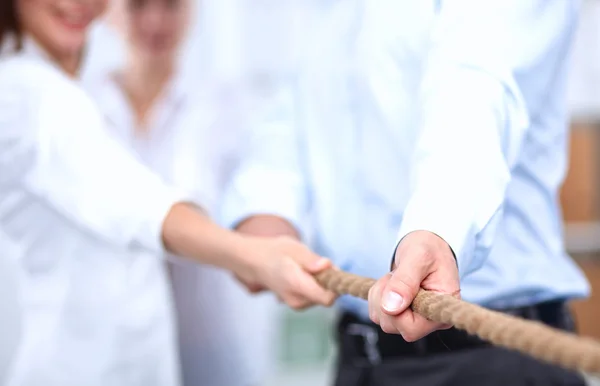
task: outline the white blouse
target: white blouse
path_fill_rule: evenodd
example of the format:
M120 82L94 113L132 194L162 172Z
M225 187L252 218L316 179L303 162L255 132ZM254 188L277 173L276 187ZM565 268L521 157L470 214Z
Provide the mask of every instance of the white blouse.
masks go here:
M162 223L173 204L189 197L166 183L137 160L107 133L105 121L95 103L81 87L51 63L31 41L20 54L6 53L0 60L0 230L20 252L23 323L23 336L6 386L175 386L179 384L172 304L166 272L162 258L164 251L161 239Z
M195 80L182 68L158 99L150 114L144 136L136 132L136 119L131 106L115 75L111 73L86 81L86 86L103 110L109 132L122 143L145 164L167 181L184 187L195 195L217 222L221 195L241 157L241 148L246 134L243 129L245 122L245 105L247 101L236 88L220 87ZM198 265L169 257L169 264L177 309L183 380L185 385L244 386L263 384L273 357L273 339L275 335L274 300L270 295L250 296L229 273L213 267Z

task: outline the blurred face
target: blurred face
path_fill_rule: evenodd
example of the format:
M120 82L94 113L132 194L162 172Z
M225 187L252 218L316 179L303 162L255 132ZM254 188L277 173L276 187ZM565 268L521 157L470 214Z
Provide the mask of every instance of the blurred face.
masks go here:
M84 48L88 28L93 21L104 12L109 0L16 0L17 8L22 26L25 32L35 38L40 45L58 61L68 60L74 57L78 58Z
M189 0L127 0L126 21L127 33L130 44L134 47L137 52L149 60L164 59L172 58L176 53L185 35L186 29L189 22L190 8Z

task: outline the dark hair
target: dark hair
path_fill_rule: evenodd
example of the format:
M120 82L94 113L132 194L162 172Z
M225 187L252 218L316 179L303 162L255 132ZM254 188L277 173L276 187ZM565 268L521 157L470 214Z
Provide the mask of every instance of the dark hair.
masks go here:
M16 6L16 0L0 0L0 50L4 48L8 36L13 35L16 40L16 49L20 49L22 44L22 33Z

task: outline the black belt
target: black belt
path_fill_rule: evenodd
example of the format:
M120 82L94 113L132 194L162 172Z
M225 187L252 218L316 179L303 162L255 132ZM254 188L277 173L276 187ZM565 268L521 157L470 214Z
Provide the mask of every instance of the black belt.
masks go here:
M338 340L340 347L340 358L341 362L363 360L373 364L387 358L410 357L431 355L455 351L489 346L490 344L461 330L454 328L446 330L437 331L415 342L406 342L400 335L388 334L382 331L378 325L363 320L350 313L346 312L341 315L338 325ZM552 327L573 332L575 328L573 318L566 302L561 300L546 302L530 306L503 310L499 311L529 320L541 322Z

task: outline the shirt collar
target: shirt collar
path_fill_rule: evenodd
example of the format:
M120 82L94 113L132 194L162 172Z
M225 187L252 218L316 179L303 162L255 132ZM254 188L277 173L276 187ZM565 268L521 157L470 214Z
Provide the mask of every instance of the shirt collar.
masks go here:
M116 130L133 127L133 119L130 104L123 90L118 81L118 75L113 71L107 71L107 72L93 79L86 79L86 87L99 102L106 118ZM153 136L161 135L153 129L164 126L159 123L167 117L175 115L182 110L187 102L190 91L186 76L182 72L180 68L178 68L155 102L150 113L152 116L152 129L150 135ZM129 128L122 133L122 135L129 136Z
M16 39L14 35L9 35L6 40L2 50L0 53L0 59L3 59L11 57L18 57L29 58L33 60L42 61L49 64L63 72L65 72L50 55L32 36L25 35L22 40L22 46L20 50L16 51ZM80 69L84 67L85 53L80 66Z

